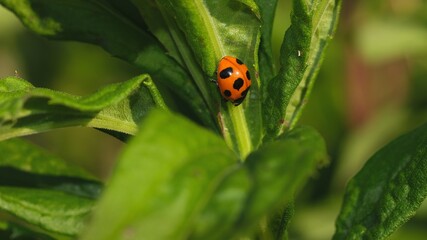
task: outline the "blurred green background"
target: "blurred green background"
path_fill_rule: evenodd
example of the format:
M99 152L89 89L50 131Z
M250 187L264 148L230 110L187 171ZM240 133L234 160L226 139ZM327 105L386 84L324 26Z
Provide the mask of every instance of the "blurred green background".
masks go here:
M301 123L314 126L325 137L330 157L330 164L319 172L299 195L294 218L291 224L290 239L330 239L334 231L334 222L340 208L345 185L371 155L389 141L427 121L427 3L422 0L402 0L344 1L336 36L329 46L311 97L302 117ZM46 87L79 95L90 94L106 84L126 80L140 73L136 68L110 56L98 47L82 43L49 41L31 33L25 29L15 16L0 6L0 78L16 74L39 87ZM70 162L76 162L104 180L109 176L123 144L117 140L98 131L85 128L70 128L28 137L26 138ZM426 201L415 217L393 235L390 239L427 239L427 206ZM279 1L273 35L274 53L278 53L285 29L289 26L290 1Z

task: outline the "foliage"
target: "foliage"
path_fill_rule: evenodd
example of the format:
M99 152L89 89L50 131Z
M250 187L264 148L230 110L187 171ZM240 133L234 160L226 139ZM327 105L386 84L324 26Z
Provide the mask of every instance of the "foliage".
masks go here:
M293 198L327 158L325 142L317 131L310 127L296 125L309 97L327 46L334 35L340 10L341 0L292 1L291 24L284 37L277 68L273 57L271 38L277 1L256 0L180 1L126 0L61 1L33 0L0 0L0 4L15 14L29 30L48 39L78 41L100 46L107 52L137 67L143 74L126 81L109 85L88 96L81 97L45 88L39 88L18 77L7 77L0 79L0 170L0 232L14 238L28 235L43 238L72 239L78 237L85 239L234 239L243 238L286 239L288 224L294 211ZM356 239L361 238L384 239L410 218L426 196L427 127L424 125L389 144L376 153L349 183L341 212L338 218L334 239ZM127 143L111 178L106 184L77 167L66 164L60 159L17 137L76 126L97 128ZM246 100L237 107L220 99L216 86L208 80L214 78L218 61L227 54L243 59L254 76L251 90Z

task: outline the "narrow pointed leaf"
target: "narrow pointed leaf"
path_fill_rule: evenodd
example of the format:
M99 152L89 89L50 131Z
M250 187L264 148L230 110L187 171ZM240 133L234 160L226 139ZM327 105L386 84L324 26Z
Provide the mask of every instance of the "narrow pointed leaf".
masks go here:
M262 23L261 32L261 40L259 50L259 72L261 81L266 78L265 82L269 82L266 80L274 77L276 73L275 62L272 55L272 38L273 22L276 10L277 0L256 0L258 6L260 10Z
M0 80L0 139L7 139L13 137L37 133L63 127L78 126L85 126L111 130L128 134L134 134L137 130L137 124L148 110L156 106L166 108L161 97L150 78L146 75L141 75L126 82L110 85L89 96L83 97L76 96L43 88L36 88L26 81L22 79L11 77Z
M333 240L346 239L385 239L412 216L413 216L427 195L427 124L424 125L413 131L396 139L381 149L370 158L360 172L348 183L344 200L341 210L336 223L336 231Z
M266 139L271 139L280 134L287 128L295 125L308 98L316 76L321 64L326 47L334 34L338 19L341 2L341 0L317 0L309 2L298 0L294 0L290 27L286 32L283 44L282 44L280 60L280 69L278 75L268 82L265 82L264 92L266 95L263 105L264 115L264 119L266 126Z
M186 239L190 233L192 223L204 207L219 183L226 177L230 170L237 162L236 156L226 146L222 139L212 133L207 131L184 119L167 112L154 111L145 118L138 134L129 144L122 156L115 174L111 180L109 186L101 200L90 224L82 239Z

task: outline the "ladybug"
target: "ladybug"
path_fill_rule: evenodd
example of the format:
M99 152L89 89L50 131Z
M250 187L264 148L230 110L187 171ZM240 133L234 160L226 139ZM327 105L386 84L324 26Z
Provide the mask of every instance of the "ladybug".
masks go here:
M242 61L237 58L230 56L224 56L220 61L218 66L217 75L217 84L222 95L224 99L229 100L233 105L237 106L241 104L245 98L250 88L251 84L251 79L249 71L246 65Z

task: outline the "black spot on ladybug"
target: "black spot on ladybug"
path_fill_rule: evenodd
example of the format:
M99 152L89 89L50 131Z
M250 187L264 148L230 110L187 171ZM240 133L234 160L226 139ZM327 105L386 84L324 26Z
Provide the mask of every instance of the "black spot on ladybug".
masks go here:
M244 64L243 63L242 61L237 58L236 57L236 62L240 65Z
M226 90L223 92L226 97L230 97L231 96L231 92L228 90Z
M233 105L237 106L241 104L244 100L250 88L249 86L248 88L244 90L241 94L241 97L233 101L232 100Z
M230 67L223 69L220 73L220 78L225 79L229 77L233 74L233 69Z
M251 77L249 71L246 71L246 76L248 80L251 80Z
M247 94L250 88L249 86L248 88L244 90L241 94L242 97L244 98Z
M233 84L233 88L237 90L241 90L239 89L243 86L244 82L242 78L239 78L235 80Z
M234 106L237 106L241 104L245 98L246 97L241 97L233 101L232 102Z

